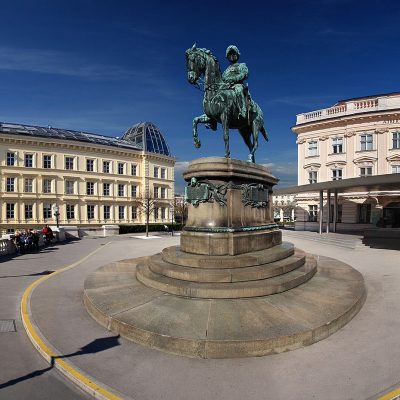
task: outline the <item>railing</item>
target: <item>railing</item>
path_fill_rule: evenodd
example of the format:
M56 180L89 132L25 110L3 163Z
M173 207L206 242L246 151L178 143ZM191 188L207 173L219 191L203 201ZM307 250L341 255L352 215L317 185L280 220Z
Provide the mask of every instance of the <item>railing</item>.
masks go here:
M400 95L391 96L387 96L349 101L342 104L327 108L297 115L296 125L336 117L372 111L396 109L400 109Z

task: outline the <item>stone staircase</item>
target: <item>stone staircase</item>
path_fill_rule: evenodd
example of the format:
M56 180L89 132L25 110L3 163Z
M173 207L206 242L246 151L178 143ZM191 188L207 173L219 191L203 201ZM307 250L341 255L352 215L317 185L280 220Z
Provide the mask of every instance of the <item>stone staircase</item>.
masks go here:
M338 233L325 233L319 234L318 232L304 231L300 231L282 230L283 236L285 239L290 241L291 238L296 238L306 240L314 241L322 244L326 244L345 248L354 249L361 249L365 247L362 241L363 236Z
M137 264L137 279L147 286L174 295L193 298L216 299L233 299L265 296L282 292L298 286L312 278L317 269L317 262L313 257L287 243L283 243L270 249L233 256L216 256L198 255L182 252L179 246L167 248L161 253L148 257L144 263Z

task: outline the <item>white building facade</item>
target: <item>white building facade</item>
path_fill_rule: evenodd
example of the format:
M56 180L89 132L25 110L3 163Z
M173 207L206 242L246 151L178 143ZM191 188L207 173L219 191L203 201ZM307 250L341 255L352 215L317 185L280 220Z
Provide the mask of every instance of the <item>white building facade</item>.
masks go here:
M367 192L340 193L336 219L338 230L346 231L360 231L371 226L400 227L400 93L391 93L384 95L380 95L340 101L331 107L297 115L296 125L292 129L297 136L298 152L298 185L302 185L351 178L390 174L399 174L399 190ZM296 230L318 230L318 218L319 204L318 193L304 193L296 195ZM330 212L330 221L334 213Z

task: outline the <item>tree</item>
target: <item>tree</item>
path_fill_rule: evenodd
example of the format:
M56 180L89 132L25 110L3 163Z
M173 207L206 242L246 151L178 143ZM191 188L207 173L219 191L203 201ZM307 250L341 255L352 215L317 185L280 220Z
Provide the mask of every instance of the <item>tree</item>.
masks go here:
M148 237L149 229L149 227L150 215L154 213L154 211L157 207L157 203L158 199L155 198L153 192L149 190L142 194L142 195L139 200L138 205L138 213L142 214L145 216L146 224L146 237Z
M172 204L175 222L185 224L187 216L187 204L184 200L183 196L181 195L175 195Z

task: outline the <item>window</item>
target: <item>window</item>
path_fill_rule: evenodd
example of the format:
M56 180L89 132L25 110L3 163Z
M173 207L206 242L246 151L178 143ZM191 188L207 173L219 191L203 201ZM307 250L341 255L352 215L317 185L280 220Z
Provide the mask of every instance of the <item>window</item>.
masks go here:
M317 183L317 171L309 171L308 176L309 174L308 180L309 184L312 184Z
M25 154L24 159L24 166L28 168L32 168L33 166L33 154Z
M119 197L123 197L125 194L125 185L123 184L118 184L118 195Z
M52 213L51 204L47 203L44 203L43 206L43 217L44 219L48 219L52 218Z
M118 206L118 215L120 220L124 219L125 217L125 207L123 206Z
M161 187L160 190L160 198L165 199L166 197L166 189L165 187Z
M52 184L52 180L50 179L43 179L43 189L42 187L43 193L51 193L52 191L52 187L51 189Z
M52 156L50 155L43 155L43 168L49 169L52 168L52 161L51 163L52 159Z
M73 170L74 168L74 157L65 157L65 169L68 170Z
M124 174L124 163L119 162L118 165L118 174L122 174L120 175Z
M358 204L358 223L370 223L371 215L371 204Z
M65 182L65 193L68 194L74 194L74 181L68 180L66 181Z
M308 142L308 156L317 156L318 154L318 142L315 140L311 140L313 141Z
M104 220L106 220L110 219L110 206L108 205L104 205L103 210L103 216Z
M333 153L342 153L343 151L343 138L333 138L332 141L332 149Z
M308 222L317 222L318 205L309 205L308 218Z
M9 219L14 219L15 217L15 211L14 213L15 204L13 203L7 203L6 206L6 218Z
M33 191L33 179L31 178L25 178L24 183L24 192L28 193L32 193Z
M360 150L362 151L373 150L373 135L371 134L364 134L360 136L360 146L361 144Z
M159 216L159 210L156 206L154 209L154 220L157 220Z
M110 161L103 161L103 173L110 173Z
M131 188L131 197L137 197L138 193L137 187L136 185L132 185Z
M395 149L400 149L400 132L393 132L393 144L392 148Z
M15 178L13 177L7 177L6 182L6 191L9 192L14 192L15 188Z
M392 173L400 173L400 165L392 165Z
M74 210L75 212L75 206L72 204L67 204L66 207L66 216L68 220L71 219L75 219L75 215Z
M95 171L94 170L94 160L92 159L87 159L86 162L86 171L91 172Z
M103 196L110 196L110 183L103 183Z
M337 207L337 215L336 222L341 223L342 221L342 204L338 204ZM335 205L331 204L330 218L330 222L333 223L334 221L334 206Z
M32 219L33 217L33 205L31 204L25 204L25 219Z
M154 187L154 198L157 199L159 198L159 189L158 187Z
M133 176L137 176L137 165L135 164L131 164L131 175Z
M137 219L137 207L133 206L132 207L132 212L131 216L132 214L132 219Z
M161 179L165 179L166 177L166 170L165 168L161 168Z
M89 182L91 181L87 182L86 183L86 194L89 195L94 195L94 182Z
M372 167L361 167L360 170L360 177L363 177L372 176Z
M166 215L166 209L165 207L161 207L161 219L164 220Z
M154 177L157 178L159 177L159 167L154 167Z
M342 169L333 169L332 172L332 180L341 180L342 178Z
M7 166L13 166L15 165L16 157L15 153L13 152L7 152L7 157L6 162L7 160Z
M93 205L87 205L87 218L88 220L93 219L94 219L94 212L95 206Z

